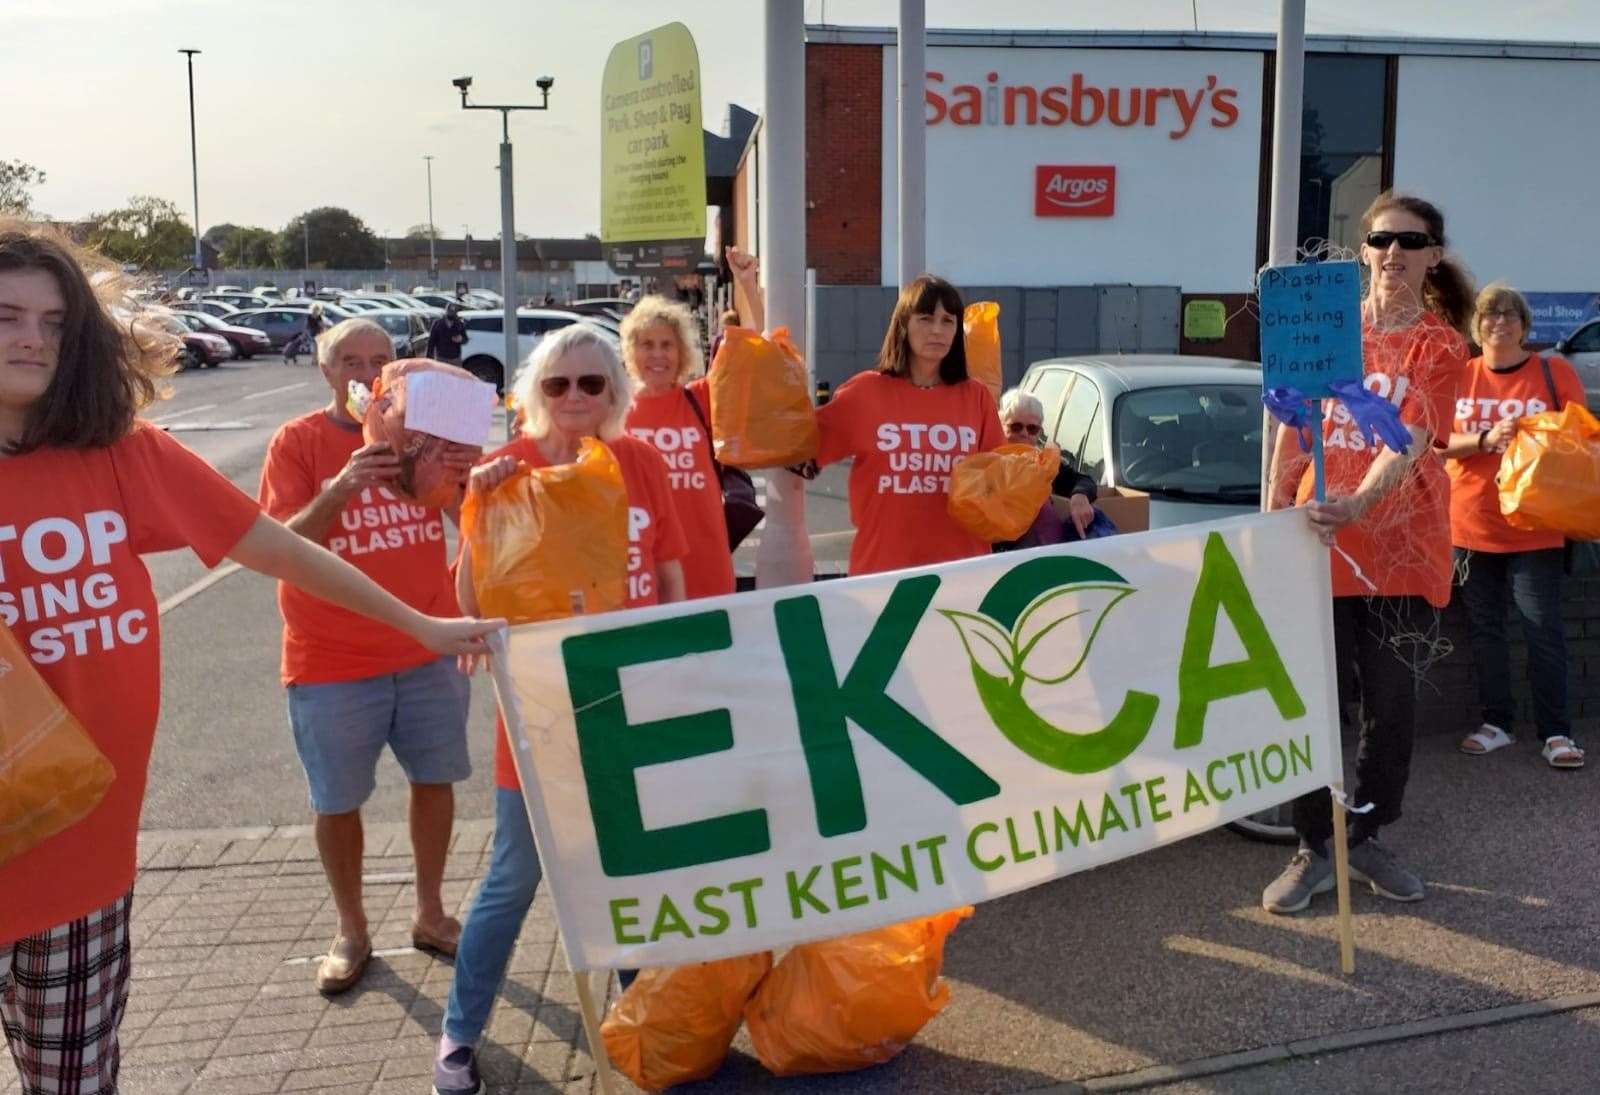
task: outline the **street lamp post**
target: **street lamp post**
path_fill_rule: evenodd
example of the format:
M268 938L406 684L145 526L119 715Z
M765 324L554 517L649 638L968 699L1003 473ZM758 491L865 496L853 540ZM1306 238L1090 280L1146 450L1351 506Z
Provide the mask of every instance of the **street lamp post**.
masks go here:
M198 181L196 128L194 98L193 56L201 52L197 49L181 49L177 51L186 55L188 74L189 108L191 127L191 153L194 208L194 244L193 265L198 270L203 268L203 259L201 243L201 231L198 207Z
M460 91L463 109L498 110L502 115L502 142L500 146L501 229L501 249L503 316L505 351L502 383L509 383L519 355L518 348L516 275L518 271L514 217L513 164L512 146L509 139L509 114L518 110L547 110L549 93L554 83L553 77L542 76L535 81L543 97L540 105L477 105L468 103L468 94L472 81L471 77L457 78L451 82Z
M435 232L433 210L433 200L431 168L432 155L424 155L427 167L428 197L428 217L430 272L430 281L437 283L438 274L435 250Z

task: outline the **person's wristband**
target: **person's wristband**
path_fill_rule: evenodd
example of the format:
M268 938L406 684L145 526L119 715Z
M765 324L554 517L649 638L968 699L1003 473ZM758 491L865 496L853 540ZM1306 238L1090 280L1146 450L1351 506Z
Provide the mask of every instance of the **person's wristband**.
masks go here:
M1479 452L1484 452L1486 440L1489 430L1483 429L1478 432L1477 436L1476 447Z

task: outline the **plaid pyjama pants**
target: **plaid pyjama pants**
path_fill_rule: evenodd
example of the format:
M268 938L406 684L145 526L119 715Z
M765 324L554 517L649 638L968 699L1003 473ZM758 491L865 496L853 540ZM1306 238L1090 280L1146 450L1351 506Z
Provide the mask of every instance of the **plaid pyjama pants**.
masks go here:
M107 1095L116 1091L120 1057L118 1031L128 999L130 972L129 926L132 890L97 912L40 933L0 945L0 1017L21 1082L23 1095Z

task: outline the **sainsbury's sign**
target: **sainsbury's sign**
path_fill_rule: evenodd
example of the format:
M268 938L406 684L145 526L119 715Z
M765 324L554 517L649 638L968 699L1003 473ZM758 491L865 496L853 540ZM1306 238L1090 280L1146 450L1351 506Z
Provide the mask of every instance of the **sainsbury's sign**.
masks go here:
M1209 74L1195 87L1099 86L1076 72L1059 84L1008 83L997 70L987 72L982 85L969 83L948 84L944 72L929 70L925 82L926 124L932 126L947 124L958 126L1095 126L1103 122L1115 127L1165 129L1170 140L1182 139L1203 121L1214 129L1232 128L1240 118L1237 88L1221 84L1216 74Z
M1035 170L1035 212L1036 216L1108 217L1113 215L1115 206L1115 167L1111 165L1038 165Z

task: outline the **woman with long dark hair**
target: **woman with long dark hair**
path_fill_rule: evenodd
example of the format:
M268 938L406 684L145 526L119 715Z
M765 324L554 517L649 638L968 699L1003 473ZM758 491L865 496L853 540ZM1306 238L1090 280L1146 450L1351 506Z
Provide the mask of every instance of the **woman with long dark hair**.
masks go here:
M1350 833L1350 873L1382 896L1399 901L1422 900L1425 884L1375 840L1378 829L1399 819L1412 753L1417 678L1437 611L1449 603L1451 572L1448 480L1436 448L1449 440L1456 390L1468 356L1464 332L1474 303L1466 270L1447 255L1444 216L1434 205L1417 197L1384 192L1365 211L1360 258L1371 278L1362 316L1364 388L1395 407L1411 438L1404 453L1371 442L1343 403L1332 403L1322 424L1326 456L1326 502L1312 501L1312 473L1291 429L1281 429L1276 441L1271 499L1274 509L1296 502L1307 507L1310 520L1332 552L1333 615L1342 702L1360 701L1360 739L1353 799L1372 810L1355 814ZM1324 790L1305 795L1294 803L1294 822L1302 846L1262 898L1266 910L1279 913L1297 912L1335 884L1327 845L1332 829L1330 794Z
M262 514L255 502L165 432L137 418L175 364L176 346L115 299L101 300L83 267L95 268L95 286L109 298L117 288L116 271L47 230L0 221L0 617L39 674L114 766L117 777L98 806L79 821L0 865L0 1013L24 1091L78 1095L116 1091L120 1060L118 1029L129 997L129 929L139 821L160 699L159 611L142 555L188 546L210 567L227 558L400 630L439 654L477 653L499 621L444 620L423 615L387 593L352 566Z

